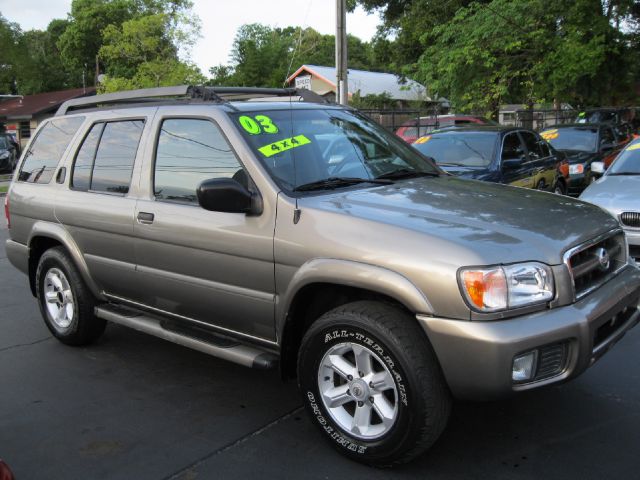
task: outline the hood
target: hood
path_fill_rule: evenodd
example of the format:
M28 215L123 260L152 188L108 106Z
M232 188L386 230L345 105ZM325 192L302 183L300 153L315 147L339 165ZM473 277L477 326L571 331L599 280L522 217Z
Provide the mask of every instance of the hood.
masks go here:
M566 154L566 157L570 164L585 163L596 160L600 155L596 152L588 152L572 150L563 150L562 152Z
M580 199L592 203L608 210L616 212L627 211L640 211L640 179L640 175L635 176L619 175L606 175L592 184L581 194Z
M371 228L372 235L376 235L375 224L386 224L397 228L396 235L419 233L424 236L425 249L433 246L457 245L457 251L469 253L486 264L536 260L551 264L560 264L565 250L618 226L618 221L593 205L566 197L544 192L452 177L437 177L400 181L395 184L302 198L298 200L300 208L312 208L368 220L362 224L353 222L354 229ZM433 255L450 255L453 250L437 252L431 250Z

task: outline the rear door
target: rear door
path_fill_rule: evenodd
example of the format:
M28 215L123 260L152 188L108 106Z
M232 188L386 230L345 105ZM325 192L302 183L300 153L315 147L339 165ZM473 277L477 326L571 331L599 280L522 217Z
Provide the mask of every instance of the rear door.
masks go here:
M520 187L529 188L533 188L533 176L528 166L528 159L525 148L517 132L514 131L506 134L503 139L500 157L500 164L502 183Z
M130 192L136 158L142 156L139 147L145 131L145 124L150 120L146 115L112 120L97 120L90 125L74 157L68 181L68 188L61 189L57 199L55 213L57 218L67 229L81 250L94 281L108 294L123 297L130 297L135 292L135 261L133 227L136 198Z
M274 317L274 271L273 240L276 194L272 198L258 190L220 126L220 122L231 122L226 115L211 108L197 110L192 107L162 107L154 123L153 154L147 160L141 179L140 190L146 192L136 206L134 230L137 268L140 281L136 295L140 302L162 313L167 313L187 325L207 324L221 330L240 333L255 339L271 341L275 340ZM265 210L259 216L203 210L197 202L196 189L203 180L222 177L231 178L262 195ZM201 116L193 116L198 111L207 112Z

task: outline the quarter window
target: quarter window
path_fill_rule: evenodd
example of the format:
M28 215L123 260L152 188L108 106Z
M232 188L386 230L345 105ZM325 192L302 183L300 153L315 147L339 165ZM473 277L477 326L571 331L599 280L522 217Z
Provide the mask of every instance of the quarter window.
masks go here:
M217 126L209 120L193 119L168 119L163 121L157 145L155 166L154 191L157 199L162 200L197 203L196 190L202 181L215 178L233 178L247 186L247 177L231 148Z
M143 120L129 120L95 124L86 137L76 157L72 177L72 188L79 190L126 194L129 188L135 159L144 124Z
M71 117L56 119L49 122L41 129L25 155L25 159L17 180L32 183L49 183L57 166L70 142L84 120L84 117Z

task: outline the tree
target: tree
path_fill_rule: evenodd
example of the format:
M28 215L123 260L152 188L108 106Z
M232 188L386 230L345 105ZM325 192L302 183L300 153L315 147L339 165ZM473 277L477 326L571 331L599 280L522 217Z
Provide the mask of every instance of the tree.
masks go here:
M18 25L10 22L0 15L0 45L3 45L0 49L0 94L17 94L16 84L18 72L18 53L19 41L22 34Z
M205 79L197 67L190 63L180 60L178 53L180 42L191 41L184 34L180 24L173 23L171 15L165 12L140 17L123 22L121 26L109 25L103 31L103 45L99 51L99 56L106 66L106 79L101 90L106 91L163 86L190 83L204 83Z

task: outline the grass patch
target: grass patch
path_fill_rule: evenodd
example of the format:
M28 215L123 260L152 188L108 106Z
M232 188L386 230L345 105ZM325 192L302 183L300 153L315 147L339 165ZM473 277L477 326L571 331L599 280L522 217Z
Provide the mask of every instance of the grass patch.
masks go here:
M9 186L7 185L3 186L0 186L0 194L5 193L8 191Z

